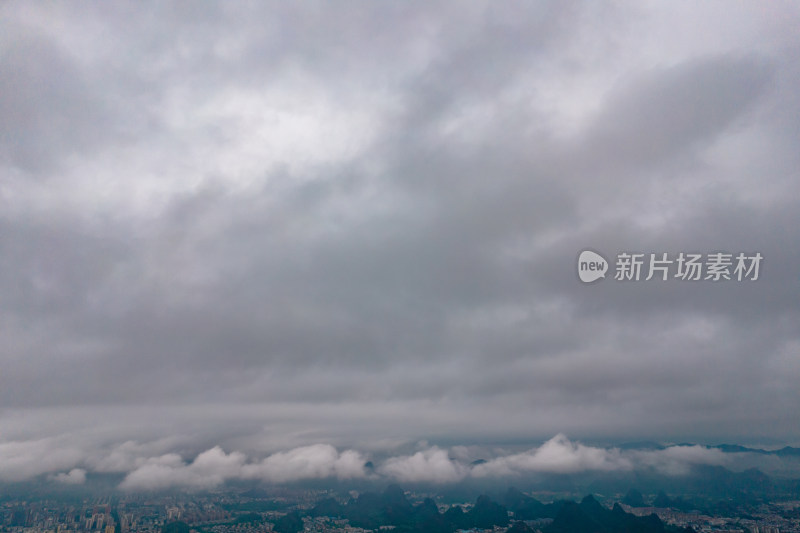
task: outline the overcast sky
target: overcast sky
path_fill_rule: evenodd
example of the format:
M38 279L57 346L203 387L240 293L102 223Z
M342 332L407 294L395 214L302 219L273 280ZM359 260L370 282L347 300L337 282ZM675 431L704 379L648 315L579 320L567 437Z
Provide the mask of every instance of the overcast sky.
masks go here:
M231 477L283 479L278 471L295 454L321 456L323 475L356 476L371 453L397 452L378 469L397 478L446 458L444 478L471 475L451 460L472 445L531 445L529 457L505 456L492 472L533 464L548 471L548 445L598 468L627 467L639 460L579 444L648 439L667 442L800 444L800 6L795 2L464 3L388 2L221 3L10 2L0 4L0 460L17 479L50 472L59 481L80 483L91 470L129 472L129 486L149 486L153 469L170 474L202 450ZM762 254L758 279L616 281L614 263L618 252ZM577 254L588 247L611 261L606 278L586 285L577 278ZM196 471L182 470L187 486L195 484Z

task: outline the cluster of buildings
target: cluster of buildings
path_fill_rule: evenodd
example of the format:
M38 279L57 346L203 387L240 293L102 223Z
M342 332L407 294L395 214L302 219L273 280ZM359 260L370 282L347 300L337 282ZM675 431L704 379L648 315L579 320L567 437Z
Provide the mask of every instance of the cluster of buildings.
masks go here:
M690 527L698 533L714 533L718 532L733 533L800 533L800 520L787 518L768 505L762 505L756 512L752 512L745 516L708 516L697 511L687 512L670 509L654 507L644 507L636 508L623 505L626 511L639 516L656 514L664 523L681 527ZM795 502L784 502L792 508L800 508L800 501Z
M180 520L190 522L208 522L230 520L231 514L210 502L174 502L157 499L151 500L133 497L128 500L112 502L107 497L79 503L67 503L63 501L42 500L33 502L21 500L10 500L0 503L0 532L11 533L160 533L163 525L168 522Z
M190 533L273 533L273 526L285 513L286 509L257 512L259 520L236 520L243 516L242 504L247 505L251 500L228 493L224 495L151 497L132 495L116 499L104 498L69 503L62 501L28 501L6 498L0 501L0 533L161 533L165 524L180 522L187 524ZM800 501L770 505L765 505L740 517L710 516L699 513L652 507L638 508L623 506L626 511L641 516L655 513L664 523L681 527L691 526L697 533L800 533ZM303 521L303 533L373 533L367 530L351 526L347 520L327 516L316 517L304 516ZM292 499L294 509L308 509L320 495L314 494ZM386 526L376 533L391 533L391 526ZM545 524L528 524L538 531ZM440 505L440 511L447 507Z

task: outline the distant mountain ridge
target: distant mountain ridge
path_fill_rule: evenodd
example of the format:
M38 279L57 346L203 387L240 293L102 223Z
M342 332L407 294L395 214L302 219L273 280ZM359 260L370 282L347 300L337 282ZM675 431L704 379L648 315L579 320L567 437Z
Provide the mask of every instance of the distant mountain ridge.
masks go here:
M721 444L720 445L710 446L709 448L719 449L726 453L754 453L768 455L773 455L783 457L800 457L800 448L797 448L788 446L775 450L766 450L758 448L751 448L739 445Z
M628 513L617 503L611 510L604 507L591 495L585 497L580 503L570 500L566 500L545 504L513 488L509 488L499 504L486 495L480 495L470 510L465 512L461 506L455 504L441 514L434 500L428 497L421 503L413 505L399 486L392 484L381 493L364 493L343 504L331 498L322 499L307 513L311 516L327 516L347 518L353 526L374 529L391 526L396 533L453 533L459 530L474 529L492 529L496 527L507 527L507 533L532 533L531 529L524 520L552 519L543 529L544 533L688 533L692 530L681 530L667 526L654 514L641 517ZM297 533L293 523L276 529L280 533ZM295 516L290 513L290 519L300 524Z
M617 445L616 448L623 450L643 450L652 451L663 450L673 446L699 446L710 449L718 449L725 453L752 453L766 455L772 455L782 457L800 457L800 448L796 447L786 446L782 448L773 450L767 450L760 448L747 447L742 445L732 444L705 445L693 443L680 443L667 445L652 441L637 441L635 442L628 442Z

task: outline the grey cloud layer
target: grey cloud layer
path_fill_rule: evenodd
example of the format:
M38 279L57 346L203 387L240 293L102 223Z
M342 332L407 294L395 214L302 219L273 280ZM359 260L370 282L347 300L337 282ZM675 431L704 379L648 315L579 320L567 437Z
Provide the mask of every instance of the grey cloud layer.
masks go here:
M621 6L600 11L589 3L384 5L208 4L185 13L177 4L40 5L7 1L0 13L0 458L40 449L46 470L65 483L80 481L83 466L71 442L100 449L130 441L163 443L144 473L180 472L185 485L207 484L204 467L183 461L205 450L240 450L243 455L208 455L235 470L269 468L249 458L331 442L322 469L343 459L341 450L372 450L427 439L442 446L384 462L382 473L400 478L422 470L455 480L468 472L445 457L445 445L481 442L527 442L563 432L579 438L799 443L800 388L798 181L800 133L798 7L791 3L692 6ZM602 252L761 252L765 258L759 282L579 283L574 258L586 246ZM496 472L556 463L545 452L492 462ZM631 459L577 449L583 463L618 468ZM18 465L8 479L29 475Z

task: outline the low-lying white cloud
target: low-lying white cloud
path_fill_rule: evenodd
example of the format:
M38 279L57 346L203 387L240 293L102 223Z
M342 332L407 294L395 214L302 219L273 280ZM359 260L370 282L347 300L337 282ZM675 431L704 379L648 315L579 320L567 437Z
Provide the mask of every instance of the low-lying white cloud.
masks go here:
M79 468L75 468L66 473L62 472L52 476L53 480L59 483L71 485L76 485L85 483L86 479L86 470Z
M0 442L0 481L23 481L43 474L67 470L75 467L83 457L81 450L50 438L35 440Z
M227 455L220 447L215 447L200 454L190 464L186 464L178 454L168 454L148 460L143 464L128 474L119 487L130 490L151 489L161 489L176 486L199 489L217 486L229 479L241 477L240 472L246 458L243 453L233 452Z
M380 472L399 481L412 482L422 482L445 483L458 481L469 475L469 468L451 459L447 451L437 447L433 447L409 456L403 456L387 459L380 469Z
M620 450L615 448L607 449L588 446L572 442L564 434L558 434L539 447L522 453L499 457L482 464L476 465L472 472L473 476L478 477L513 475L528 472L567 473L573 473L592 470L604 471L621 470L629 470L633 467L633 463L621 454Z
M91 455L87 459L87 465L93 470L99 472L108 472L123 473L132 471L145 464L153 458L169 453L177 444L174 439L160 439L155 441L144 443L129 440L113 446Z
M273 454L258 462L250 462L242 452L227 453L217 446L199 454L191 463L187 463L177 454L168 454L148 460L129 473L119 487L128 490L152 490L179 487L194 489L212 488L232 479L258 479L269 482L278 483L309 479L322 479L329 478L348 479L366 476L365 464L367 460L358 452L349 449L340 453L332 446L325 444L316 444Z
M703 464L708 465L723 465L730 461L730 456L719 449L695 445L682 445L678 446L671 446L661 450L649 451L634 451L630 454L640 464L652 467L661 472L672 475L684 475L688 473L693 465Z
M189 459L176 452L177 442L162 440L144 443L128 441L119 444L95 447L63 437L34 440L0 442L0 482L19 482L43 476L52 482L66 484L84 484L90 472L125 474L119 488L126 490L158 490L172 488L199 490L216 487L232 480L258 480L270 483L284 483L313 479L382 479L408 483L454 483L469 478L500 478L543 473L556 474L641 470L652 470L669 475L687 475L695 465L734 465L753 454L726 453L719 449L696 445L669 446L658 450L625 450L587 445L571 440L565 434L558 434L541 445L522 452L482 451L462 446L443 448L422 443L414 454L389 455L382 460L374 459L375 469L367 469L368 455L355 449L340 450L329 444L316 444L301 446L259 457L240 451L226 451L220 446L214 446ZM485 462L470 462L485 454L490 455Z
M272 482L282 482L306 479L318 479L334 477L340 479L348 479L364 477L366 473L365 468L366 460L359 452L348 450L340 453L332 446L324 444L317 444L293 449L287 452L276 453L255 464L250 464L243 467L242 472L246 478L254 478Z

